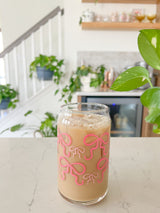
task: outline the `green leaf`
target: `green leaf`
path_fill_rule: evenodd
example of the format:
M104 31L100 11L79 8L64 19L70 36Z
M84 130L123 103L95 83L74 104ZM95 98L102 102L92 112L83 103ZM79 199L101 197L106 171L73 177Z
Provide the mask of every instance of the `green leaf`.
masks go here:
M59 91L59 89L57 89L54 94L56 95Z
M91 78L90 85L90 87L95 87L96 89L99 85L99 83L98 79Z
M155 88L150 88L145 91L142 95L140 99L142 104L149 109L149 113L145 120L150 123L155 124L153 127L153 132L159 134L160 132L160 88L158 87L153 87Z
M24 114L25 117L32 113L34 111L30 110L28 111Z
M156 109L160 109L160 87L153 87L155 88L150 88L145 91L142 95L140 99L142 104L148 108L150 109L151 107Z
M57 64L60 68L64 63L64 60L60 60Z
M113 83L111 87L112 90L121 91L126 91L133 90L137 88L142 86L150 81L149 76L149 72L143 67L138 67L138 66L129 69L121 73L118 77Z
M80 17L79 21L79 25L83 24L82 23L82 17Z
M157 134L160 134L160 128L157 127L157 125L154 125L153 128L153 132Z
M12 101L10 101L7 107L8 108L13 108L14 104L13 105Z
M45 115L51 120L55 121L56 119L52 113L48 112L46 112Z
M70 93L68 97L68 102L71 102L72 98L72 95Z
M158 122L160 118L160 109L156 108L151 108L149 111L149 112L148 116L144 119L148 122L153 124L155 124L153 123L158 124Z
M19 124L12 126L10 129L11 132L14 132L19 130L25 125L23 124Z
M0 104L2 101L2 95L0 93Z
M147 63L148 64L155 69L156 69L160 70L160 30L156 29L149 29L145 30L141 30L139 35L138 38L138 44L139 50L142 56Z

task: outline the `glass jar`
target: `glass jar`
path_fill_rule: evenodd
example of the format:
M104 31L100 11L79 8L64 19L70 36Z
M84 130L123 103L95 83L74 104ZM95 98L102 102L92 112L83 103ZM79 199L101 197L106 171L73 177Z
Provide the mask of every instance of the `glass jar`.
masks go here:
M107 193L108 189L108 175L109 157L110 135L110 129L111 123L109 113L109 109L106 105L90 103L75 103L75 104L62 105L58 120L58 148L57 146L58 154L58 189L61 195L65 198L70 201L88 205L98 202L104 198Z

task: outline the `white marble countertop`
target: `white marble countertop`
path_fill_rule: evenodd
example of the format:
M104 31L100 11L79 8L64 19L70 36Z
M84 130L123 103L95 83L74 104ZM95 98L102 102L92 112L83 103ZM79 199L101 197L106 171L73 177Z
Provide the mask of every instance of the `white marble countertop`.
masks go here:
M76 95L79 96L127 96L131 97L133 96L140 97L143 93L145 90L135 90L122 92L110 90L103 92L97 91L99 92L77 92Z
M160 138L111 138L109 183L109 192L106 198L101 202L92 206L79 206L68 202L61 197L57 191L57 182L56 142L56 138L44 139L29 139L25 138L21 139L0 139L0 212L3 213L57 213L79 213L83 212L88 213L143 213L160 213Z

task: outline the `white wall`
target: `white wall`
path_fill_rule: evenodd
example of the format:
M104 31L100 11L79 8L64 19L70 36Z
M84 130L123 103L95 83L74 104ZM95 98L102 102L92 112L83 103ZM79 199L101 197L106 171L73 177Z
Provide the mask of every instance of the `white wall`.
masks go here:
M61 4L62 6L63 0L44 0L46 1L40 0L0 0L0 15L2 34L3 32L4 47L8 46L8 45L29 29L31 27L50 12L56 7Z
M145 8L146 13L155 12L157 7L154 5L120 4L103 4L85 3L81 3L81 0L67 0L69 1L64 1L65 13L65 55L67 59L70 63L70 69L75 69L77 60L77 51L93 51L91 50L98 51L138 51L137 46L137 41L138 31L116 30L86 31L82 31L82 30L78 23L83 11L90 9L98 14L109 15L113 12L117 11L118 12L123 12L123 11L128 13L132 11L132 9L137 8Z
M75 69L77 60L76 56L78 51L85 50L108 51L137 51L137 39L138 31L117 30L91 31L82 31L78 23L83 10L89 9L94 11L98 14L109 15L113 12L122 12L124 11L128 13L132 11L132 9L137 8L145 8L146 13L155 12L156 8L156 5L118 4L106 4L82 3L81 0L47 0L43 1L35 0L26 0L28 1L20 0L0 0L0 17L4 43L4 48L8 45L13 41L36 23L51 11L58 5L64 6L65 10L65 14L64 18L65 22L65 47L64 49L66 62L67 61L70 65L68 70Z

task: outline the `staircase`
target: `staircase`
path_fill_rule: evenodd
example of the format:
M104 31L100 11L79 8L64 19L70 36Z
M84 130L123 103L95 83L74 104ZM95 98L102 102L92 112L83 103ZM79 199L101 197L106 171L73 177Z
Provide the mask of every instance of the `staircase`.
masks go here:
M63 33L62 35L63 21L63 17L64 11L59 7L57 7L41 20L6 48L0 55L0 59L4 65L5 73L5 77L4 82L11 84L11 87L19 91L19 102L17 108L13 110L0 110L0 132L6 125L12 117L17 115L16 112L23 111L22 108L33 102L34 98L38 97L40 98L44 91L48 89L48 90L53 92L56 89L53 85L53 81L39 81L36 77L36 73L31 80L29 77L29 66L36 56L40 54L51 55L55 55L59 59L63 59L62 53Z

